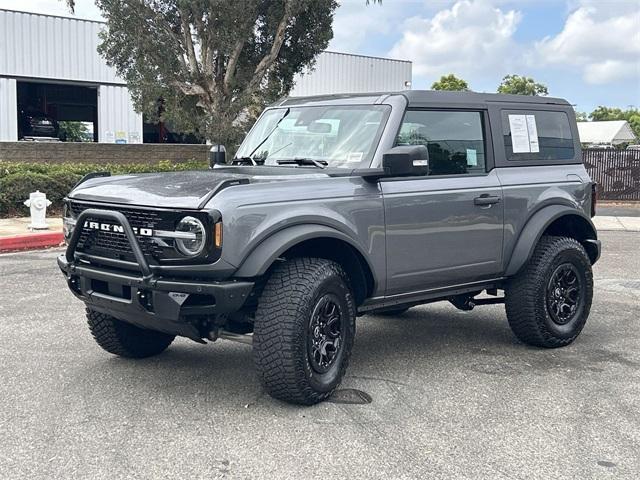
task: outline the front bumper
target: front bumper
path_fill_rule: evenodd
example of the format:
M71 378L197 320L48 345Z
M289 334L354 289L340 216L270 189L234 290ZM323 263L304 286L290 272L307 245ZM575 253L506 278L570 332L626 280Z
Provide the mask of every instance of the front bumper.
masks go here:
M92 309L144 328L188 337L198 341L206 335L205 324L215 316L239 311L251 293L254 283L246 281L196 281L162 277L151 270L140 249L136 238L126 218L119 212L100 210L88 210L80 215L66 253L58 257L57 262L65 276L69 287L73 294L84 302ZM102 266L98 267L80 260L75 254L81 227L87 217L107 218L118 222L123 226L140 269L140 273L124 271Z

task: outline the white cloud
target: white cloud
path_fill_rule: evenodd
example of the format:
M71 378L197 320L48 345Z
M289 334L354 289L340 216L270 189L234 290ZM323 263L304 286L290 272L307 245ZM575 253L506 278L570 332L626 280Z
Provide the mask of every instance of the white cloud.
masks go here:
M398 8L389 8L386 3L382 6L376 4L366 5L365 0L342 0L335 13L333 25L334 37L330 43L329 50L354 53L362 50L366 41L370 41L377 35L387 35L398 20L398 16L402 14L402 10Z
M92 0L76 0L75 5L75 15L70 13L65 0L0 0L0 8L14 10L53 15L73 17L84 19L97 20L101 20L100 11Z
M419 76L437 76L449 73L455 73L459 75L485 73L499 69L503 71L511 67L519 61L520 52L513 36L522 17L521 13L515 10L506 11L493 5L490 0L459 0L448 9L440 10L432 18L412 17L405 22L402 37L392 48L389 55L395 58L401 58L413 61L414 73Z
M546 37L535 44L530 60L540 65L571 66L579 68L586 82L592 84L604 84L636 78L640 81L640 9L637 2L597 2L593 0L583 0L575 11L570 13L562 31L554 36Z

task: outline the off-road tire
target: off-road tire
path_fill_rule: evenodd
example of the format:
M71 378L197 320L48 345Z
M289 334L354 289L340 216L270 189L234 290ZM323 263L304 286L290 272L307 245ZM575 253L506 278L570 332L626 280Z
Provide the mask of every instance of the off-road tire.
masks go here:
M401 315L408 311L411 307L404 307L406 308L391 309L375 312L375 315L380 316L389 317L393 317Z
M166 350L176 336L156 331L143 329L104 314L87 308L86 312L89 328L95 340L100 347L111 354L129 358L144 358L156 355Z
M573 238L554 236L543 236L536 247L532 256L528 263L516 276L509 280L505 289L505 303L507 318L512 331L518 339L529 345L547 348L555 348L565 346L573 342L581 332L589 315L593 292L593 280L591 263L582 245ZM547 305L548 285L556 269L567 263L574 266L583 290L575 312L567 323L562 325L554 322Z
M340 265L330 260L304 257L288 260L274 269L261 295L256 312L253 339L253 356L261 383L272 397L291 403L307 405L316 404L331 396L341 381L347 368L354 339L356 308L349 279ZM342 322L340 347L328 371L320 373L312 366L308 346L312 333L311 325L313 315L323 298L333 297Z

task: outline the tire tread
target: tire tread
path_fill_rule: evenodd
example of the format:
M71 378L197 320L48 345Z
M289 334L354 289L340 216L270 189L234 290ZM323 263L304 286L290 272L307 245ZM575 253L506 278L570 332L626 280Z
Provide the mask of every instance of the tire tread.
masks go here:
M505 305L508 322L515 336L524 343L535 346L547 348L554 348L566 346L574 341L580 333L589 313L591 301L590 295L587 300L583 314L583 319L573 335L563 338L557 336L546 327L542 317L546 311L546 306L539 303L544 302L544 298L540 298L539 292L546 287L546 273L551 267L557 255L564 250L577 250L583 257L585 264L589 266L586 272L588 292L592 292L593 282L589 259L582 245L576 240L570 237L550 236L542 236L535 249L528 263L517 275L510 279L505 290Z
M308 405L315 404L329 397L335 391L321 392L315 391L308 382L304 373L306 354L306 338L304 334L305 327L300 325L310 314L306 300L313 295L314 286L328 275L334 274L339 276L349 285L347 276L341 267L335 262L321 258L301 257L287 261L274 269L261 295L256 312L256 319L254 331L254 359L261 382L271 396L287 402ZM339 377L341 379L347 368L351 350L350 345L342 345L345 350Z
M97 344L106 351L115 355L128 358L143 358L159 354L171 344L175 337L166 333L143 329L116 319L109 315L87 308L86 313L89 329Z

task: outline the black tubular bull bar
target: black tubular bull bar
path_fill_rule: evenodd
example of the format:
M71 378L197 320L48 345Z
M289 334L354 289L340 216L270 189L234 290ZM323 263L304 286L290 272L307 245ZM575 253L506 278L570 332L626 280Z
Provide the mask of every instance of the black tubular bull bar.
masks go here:
M200 342L204 334L192 319L236 312L241 308L253 289L254 282L248 281L225 280L221 281L166 278L155 273L147 261L133 229L125 215L118 211L95 209L86 209L77 216L75 228L69 240L66 252L58 257L58 264L65 276L70 289L74 295L86 303L89 308L108 314L123 321L145 328L188 337ZM139 269L141 276L134 271L125 271L105 268L79 261L76 257L76 250L85 222L88 218L114 221L121 225L129 243ZM113 286L124 286L129 289L130 295L125 298L111 295L111 292L95 291L92 285L93 281L105 282ZM208 304L189 305L184 298L194 295L208 295L213 301Z
M84 221L88 218L93 218L110 220L114 220L122 226L131 248L134 256L143 276L143 282L146 283L152 278L153 274L148 264L133 230L128 220L124 214L118 211L114 211L97 209L86 209L78 216L73 233L68 243L68 247L65 255L67 262L72 263L75 261L75 253L80 236L84 227Z

